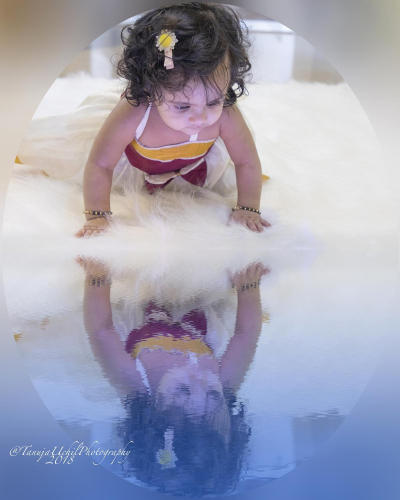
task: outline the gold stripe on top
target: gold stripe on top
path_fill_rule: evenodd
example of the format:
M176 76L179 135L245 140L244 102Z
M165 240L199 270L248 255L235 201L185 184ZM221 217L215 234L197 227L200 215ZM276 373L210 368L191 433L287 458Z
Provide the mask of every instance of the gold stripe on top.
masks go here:
M212 352L209 346L200 339L193 339L185 335L184 337L178 338L163 336L152 337L141 341L137 343L131 354L133 358L137 357L140 351L144 348L149 348L150 350L161 349L167 352L178 351L185 353L192 352L199 355L211 355Z
M204 155L215 141L215 139L209 141L198 143L188 143L180 145L158 148L149 148L142 146L136 139L131 142L131 146L142 156L149 159L153 159L159 161L169 161L177 159L194 158Z

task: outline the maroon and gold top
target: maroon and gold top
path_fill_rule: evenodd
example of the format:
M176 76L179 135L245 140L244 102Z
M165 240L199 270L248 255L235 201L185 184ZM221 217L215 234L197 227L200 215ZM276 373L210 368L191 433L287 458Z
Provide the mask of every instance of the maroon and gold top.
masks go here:
M145 147L135 138L127 147L125 151L127 157L132 166L136 167L148 174L162 174L166 172L171 172L179 170L205 157L216 140L205 141L187 142L175 145L156 148ZM203 186L207 176L207 165L204 159L197 167L186 174L182 175L185 180L195 185ZM146 180L146 187L149 192L165 187L172 179L170 179L163 184L152 184Z
M145 312L146 320L145 324L138 328L131 331L125 343L125 349L133 358L137 357L142 349L146 348L152 350L157 349L161 349L167 352L178 351L182 353L192 352L198 355L212 355L213 351L204 340L207 333L207 320L204 311L197 309L191 311L184 315L179 322L173 322L170 313L162 306L157 306L151 301L147 307Z
M149 105L143 118L137 129L135 137L131 143L126 147L125 152L128 159L132 166L150 175L157 175L171 172L175 172L196 162L200 163L187 173L181 175L185 180L195 185L203 186L207 176L207 165L206 161L200 161L209 151L216 139L204 141L197 141L197 136L191 136L191 140L186 142L167 146L157 147L147 147L140 143L139 139L143 132L149 116L151 105ZM147 190L151 193L158 189L166 186L173 178L164 183L153 184L146 179L145 183Z

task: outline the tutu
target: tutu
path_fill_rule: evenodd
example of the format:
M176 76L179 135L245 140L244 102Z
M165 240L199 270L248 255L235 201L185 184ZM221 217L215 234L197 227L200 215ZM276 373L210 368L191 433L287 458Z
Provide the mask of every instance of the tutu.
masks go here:
M23 165L43 170L48 176L58 179L70 179L82 184L85 165L95 138L105 120L120 100L121 92L121 83L118 79L111 82L109 86L85 98L78 107L69 113L33 119L28 128L18 151L18 158ZM222 139L218 138L205 157L207 164L207 176L204 187L225 196L232 194L236 189L236 179L234 166ZM130 189L139 190L143 189L145 181L144 172L132 166L124 151L114 170L112 187L114 190L129 185ZM170 190L190 188L188 183L178 176L163 189Z

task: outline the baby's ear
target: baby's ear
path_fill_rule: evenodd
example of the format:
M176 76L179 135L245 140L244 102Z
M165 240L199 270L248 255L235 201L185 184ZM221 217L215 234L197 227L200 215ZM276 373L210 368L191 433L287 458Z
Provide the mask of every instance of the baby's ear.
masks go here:
M230 86L227 91L225 97L225 102L227 101L231 101L233 99L235 102L236 98L236 94L232 86Z

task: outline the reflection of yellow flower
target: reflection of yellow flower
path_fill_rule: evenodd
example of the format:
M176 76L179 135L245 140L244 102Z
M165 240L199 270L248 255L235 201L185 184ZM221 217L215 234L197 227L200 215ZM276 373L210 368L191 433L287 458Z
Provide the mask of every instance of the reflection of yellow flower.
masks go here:
M157 453L157 459L158 463L162 466L162 469L174 468L176 465L175 463L178 459L173 449L174 428L167 428L164 434L165 444L164 449L160 449Z
M174 452L172 451L174 450L160 450L157 454L157 459L159 464L163 466L163 468L171 468L175 466L176 457Z
M174 48L175 45L178 40L177 39L174 33L167 30L163 30L158 38L156 45L160 51L166 51Z

